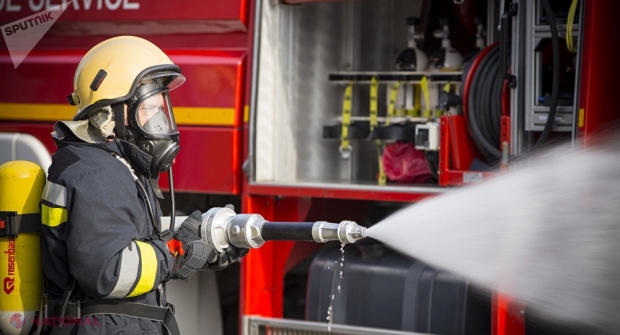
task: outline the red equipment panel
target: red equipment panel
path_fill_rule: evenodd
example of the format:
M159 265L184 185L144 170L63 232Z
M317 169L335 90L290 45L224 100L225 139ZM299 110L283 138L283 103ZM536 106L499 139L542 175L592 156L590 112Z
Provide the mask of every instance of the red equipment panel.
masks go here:
M171 93L174 106L232 108L239 107L238 113L242 112L242 100L244 92L245 50L164 50L175 64L179 65L187 79L187 83ZM0 92L0 102L41 103L63 104L72 109L67 102L67 95L73 91L73 75L80 60L87 50L80 51L57 51L33 52L27 56L18 68L14 68L9 55L5 52L0 54L0 71L3 75L3 88ZM235 125L241 125L241 120L237 120Z
M240 156L245 92L245 50L165 50L174 62L180 66L187 79L187 83L171 93L176 118L181 134L181 151L176 161L175 185L179 191L240 194L241 170ZM0 71L6 84L0 92L0 131L19 131L32 134L41 140L51 152L55 151L50 135L54 121L71 119L76 109L67 103L66 97L73 89L73 73L85 51L39 51L31 53L18 68L14 69L9 56L5 53L0 55ZM38 122L31 125L23 121Z
M34 52L28 55L19 67L15 69L8 53L4 52L0 55L0 69L5 83L0 91L0 102L23 103L31 103L64 104L75 113L75 108L68 104L67 97L73 90L73 75L78 64L86 50L79 52L70 52L64 51ZM0 110L0 119L5 119L6 115Z
M239 194L241 187L241 163L240 150L241 130L225 127L179 127L180 133L180 144L181 149L173 167L175 191ZM162 174L160 181L160 187L168 189L168 181L167 174Z
M469 167L472 162L478 155L478 151L473 142L469 137L465 123L465 118L461 115L441 116L440 127L440 147L443 149L440 151L439 172L439 185L444 186L455 186L483 181L495 175L493 172L485 172L469 171Z
M75 31L66 30L66 22L83 23L82 28L96 28L100 22L107 21L114 22L113 26L119 26L125 23L131 22L134 30L143 28L151 30L164 29L171 29L170 24L174 22L177 26L175 32L187 25L188 21L195 21L194 27L209 27L210 32L228 32L238 30L247 31L248 15L248 0L187 0L165 1L127 0L73 0L59 18L52 32L76 35ZM67 0L9 0L0 2L0 22L11 22L54 7L70 1ZM168 21L167 27L145 23L148 21ZM88 29L81 29L78 34L85 35L91 33Z
M617 45L620 40L620 29L611 29L607 23L615 22L617 14L620 10L620 1L614 0L600 0L598 1L586 1L585 6L585 18L584 23L579 101L578 124L578 134L587 141L598 131L609 127L611 122L618 120L620 116L615 99L617 95L617 82L620 71L620 65L613 49L613 45Z
M505 295L494 293L492 299L492 314L491 335L521 335L525 334L525 306L514 299Z
M240 315L258 315L274 317L283 317L283 301L285 266L295 244L294 242L277 242L271 241L266 243L261 248L252 250L241 262L240 293ZM242 212L251 213L260 213L267 221L287 221L292 222L303 221L307 213L309 204L307 199L295 198L287 198L276 201L272 196L253 196L245 199L245 207Z

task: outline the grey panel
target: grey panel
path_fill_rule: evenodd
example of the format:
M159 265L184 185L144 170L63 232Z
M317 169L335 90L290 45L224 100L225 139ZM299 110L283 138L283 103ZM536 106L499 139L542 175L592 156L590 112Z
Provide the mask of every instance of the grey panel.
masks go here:
M377 172L377 156L374 143L366 141L352 141L353 153L350 161L343 160L338 152L339 139L322 139L322 129L324 125L337 123L336 118L341 115L344 86L328 82L328 73L347 70L369 70L382 71L391 70L393 62L399 51L406 47L406 16L418 16L422 1L396 0L375 0L309 3L293 6L265 0L263 4L259 58L256 116L256 182L275 182L373 181ZM354 94L352 115L368 115L369 94L368 85L361 85L354 87ZM379 114L386 114L385 87L381 87L379 98Z
M292 124L297 158L297 180L340 179L340 166L343 162L338 151L339 142L335 140L326 140L322 138L322 126L330 122L340 112L344 87L328 83L327 72L343 69L345 52L342 37L344 33L343 19L345 14L346 4L342 2L326 3L306 4L295 8L294 39L294 51L292 73L293 104L289 112L294 115Z

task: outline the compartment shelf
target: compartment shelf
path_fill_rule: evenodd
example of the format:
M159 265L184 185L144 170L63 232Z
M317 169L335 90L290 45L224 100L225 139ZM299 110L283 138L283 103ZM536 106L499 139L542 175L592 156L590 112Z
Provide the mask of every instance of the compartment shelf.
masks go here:
M363 182L351 183L345 183L341 181L324 181L320 182L289 182L285 183L267 182L251 182L248 186L248 193L253 194L282 196L301 197L308 197L367 200L398 201L417 201L445 193L450 192L451 188L441 187L436 185L416 184L402 184L390 183L384 186L378 186L375 182L361 183Z
M339 72L329 73L328 80L331 82L347 83L351 81L358 83L362 83L369 84L374 76L379 83L391 83L401 81L401 82L418 83L425 77L431 82L437 84L452 82L460 82L462 78L462 72L458 71L444 72L416 72L394 71L389 71L385 72L381 71L348 71L344 72Z

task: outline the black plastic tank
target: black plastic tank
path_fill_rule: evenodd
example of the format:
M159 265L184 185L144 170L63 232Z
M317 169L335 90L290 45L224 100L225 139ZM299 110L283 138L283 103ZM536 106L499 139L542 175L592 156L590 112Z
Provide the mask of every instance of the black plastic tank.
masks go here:
M491 319L490 294L474 286L466 280L448 272L438 270L423 263L390 250L379 244L346 245L345 249L343 267L340 268L342 254L338 245L329 245L319 251L310 265L306 301L306 320L327 322L329 306L333 312L330 316L335 324L342 324L449 335L474 334L490 334Z

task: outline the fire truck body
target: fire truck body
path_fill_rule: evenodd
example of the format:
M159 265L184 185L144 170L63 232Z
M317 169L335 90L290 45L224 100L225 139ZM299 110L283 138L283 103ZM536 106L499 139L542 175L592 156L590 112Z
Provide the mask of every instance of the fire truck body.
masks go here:
M179 127L181 150L174 166L176 192L187 194L187 199L207 194L230 196L240 200L242 213L259 213L268 221L307 221L311 218L364 220L371 203L410 203L449 192L449 188L432 185L376 185L377 157L372 152L373 142L354 142L351 160L341 159L338 141L321 138L322 127L342 115L343 86L328 80L329 73L391 68L398 39L405 40L405 30L395 33L409 14L424 17L428 1L349 1L183 0L172 2L133 0L74 0L18 67L14 66L6 45L0 52L0 71L3 82L0 92L0 132L26 133L37 137L52 154L56 149L50 134L54 121L71 119L76 110L65 101L72 90L73 74L83 54L95 44L115 35L137 35L148 39L164 50L187 78L186 84L171 93L176 121ZM575 109L568 113L573 120L564 133L587 139L599 129L619 118L612 105L615 78L620 71L609 45L620 41L618 30L609 26L620 9L616 0L582 0L582 21L579 30L579 73ZM317 246L291 242L269 242L248 255L241 264L239 314L280 318L284 316L284 276L290 269L317 250ZM516 112L523 109L524 73L516 73L517 86L511 91L512 111L503 130L512 154L522 151L533 144L535 131L526 131L525 119ZM494 295L491 330L493 334L524 334L524 319L510 298ZM0 21L3 25L50 8L61 1L36 1L0 0ZM441 142L446 151L450 143L471 143L466 131L453 131L462 120L445 118L441 123ZM489 43L500 38L494 28L501 20L500 1L489 1L484 3ZM447 163L460 149L452 149L440 164L439 179L462 184L470 171L456 171ZM465 1L461 8L455 1L441 1L443 6L455 6L453 18L471 18L484 1ZM367 103L368 88L354 88L354 108L358 115ZM525 16L515 13L511 26L518 31L525 29ZM462 48L473 48L473 39L469 42L455 42ZM512 48L524 52L518 39L513 38ZM382 92L379 98L384 108L390 98ZM168 188L167 177L160 178L161 188ZM525 56L512 54L513 59L524 60ZM465 32L454 32L458 36L473 36ZM413 12L398 11L402 5ZM516 5L526 6L523 1L513 1ZM457 141L449 142L449 135L456 137Z

